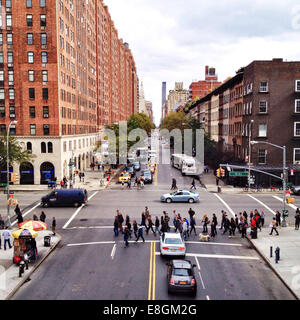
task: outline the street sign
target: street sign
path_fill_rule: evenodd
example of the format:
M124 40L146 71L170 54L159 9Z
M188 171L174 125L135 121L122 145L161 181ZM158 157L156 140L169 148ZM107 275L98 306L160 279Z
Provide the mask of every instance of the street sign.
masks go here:
M232 177L248 177L248 172L239 172L235 171L237 172L229 172L229 176Z

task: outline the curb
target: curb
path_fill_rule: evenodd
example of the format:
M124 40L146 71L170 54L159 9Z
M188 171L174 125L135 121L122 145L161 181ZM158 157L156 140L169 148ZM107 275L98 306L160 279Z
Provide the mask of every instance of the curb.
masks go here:
M59 241L51 248L48 252L32 269L32 270L22 277L22 281L14 288L4 300L10 300L21 287L26 281L36 270L46 259L56 248L61 241L62 239L62 237L58 234L60 237Z
M268 265L270 268L276 275L290 292L296 299L296 300L300 300L300 299L298 296L291 288L282 277L279 273L273 266L263 253L258 249L248 236L247 234L246 237L246 238L250 244L261 257Z

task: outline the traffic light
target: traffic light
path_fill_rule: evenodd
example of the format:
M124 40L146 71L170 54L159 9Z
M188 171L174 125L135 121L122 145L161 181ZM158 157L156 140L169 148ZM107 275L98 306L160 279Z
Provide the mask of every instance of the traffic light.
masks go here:
M220 169L218 169L216 170L217 176L217 177L221 177L221 173Z
M225 170L222 168L220 168L221 177L225 177Z

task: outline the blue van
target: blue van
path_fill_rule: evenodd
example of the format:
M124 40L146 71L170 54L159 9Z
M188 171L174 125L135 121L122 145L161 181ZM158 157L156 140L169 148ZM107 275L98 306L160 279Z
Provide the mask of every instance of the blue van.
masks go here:
M43 207L58 206L56 207L65 206L71 206L78 207L86 203L88 198L87 191L84 189L56 189L47 195L41 198L41 203Z

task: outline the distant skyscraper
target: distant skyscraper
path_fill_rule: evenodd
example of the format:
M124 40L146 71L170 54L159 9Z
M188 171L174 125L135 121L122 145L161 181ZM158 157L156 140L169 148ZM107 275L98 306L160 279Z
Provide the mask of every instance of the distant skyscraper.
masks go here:
M166 82L162 82L162 106L165 104L166 100Z

